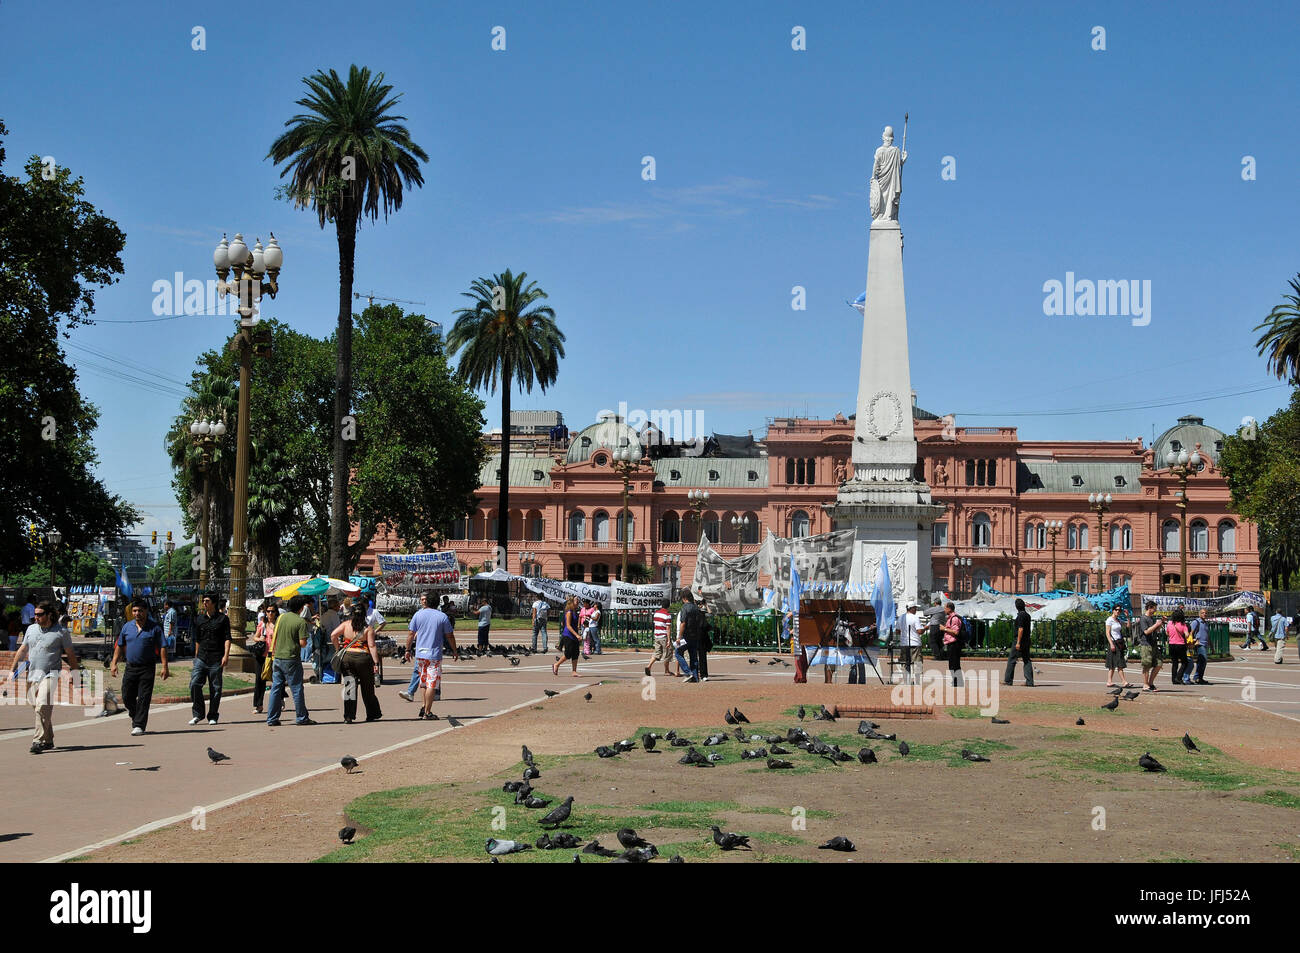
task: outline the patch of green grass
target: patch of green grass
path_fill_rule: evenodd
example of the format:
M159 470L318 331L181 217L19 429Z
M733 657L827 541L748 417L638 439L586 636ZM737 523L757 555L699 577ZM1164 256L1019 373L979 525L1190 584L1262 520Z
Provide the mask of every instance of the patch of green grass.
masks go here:
M1290 855L1290 859L1300 861L1300 844L1295 844L1281 843L1274 845Z
M973 706L959 706L946 709L950 717L958 719L979 719L983 717L980 713L980 708Z
M752 841L767 844L790 846L804 846L804 840L791 834L761 831L749 834Z
M816 863L816 861L808 858L802 858L781 854L770 854L764 856L763 861L769 863L801 863L805 864Z
M92 859L90 855L78 855L80 856L73 857L66 860L65 863L79 863L88 862Z
M1064 732L1064 733L1048 736L1043 740L1052 741L1064 741L1073 742L1082 740L1084 736L1080 733L1076 732Z
M1173 863L1186 864L1201 863L1201 861L1189 858L1170 856L1171 857L1153 858L1148 862L1155 863Z
M917 861L921 863L981 863L982 861L972 858L926 858Z
M1010 710L1021 712L1044 712L1068 714L1077 716L1084 715L1088 711L1095 708L1093 717L1112 716L1126 716L1130 714L1125 708L1126 703L1121 701L1120 708L1113 712L1101 710L1101 702L1092 707L1048 702L1020 702L1010 706Z
M1015 746L1001 741L986 739L962 739L936 744L910 744L910 754L903 760L936 761L945 761L949 766L958 767L972 764L961 758L961 749L967 749L975 753L987 756L1015 750Z
M1243 800L1300 810L1300 796L1279 790L1269 790L1260 794L1245 796Z

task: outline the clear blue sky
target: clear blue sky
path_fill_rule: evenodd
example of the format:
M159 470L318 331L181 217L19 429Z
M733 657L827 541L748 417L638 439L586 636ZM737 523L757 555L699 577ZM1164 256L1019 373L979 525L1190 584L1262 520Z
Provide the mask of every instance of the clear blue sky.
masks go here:
M559 408L573 426L613 407L701 409L709 430L761 433L767 416L853 412L862 319L845 305L866 282L868 168L883 126L911 113L902 205L912 378L921 406L969 425L1016 424L1025 439L1146 437L1189 411L1224 429L1273 412L1288 395L1271 385L1250 333L1300 271L1294 4L1210 4L734 3L268 3L229 17L219 5L180 3L9 3L0 6L0 73L11 175L29 154L50 155L85 178L87 196L126 231L125 279L97 297L104 322L150 319L155 279L212 277L210 251L223 232L279 236L286 256L280 296L265 312L319 336L335 325L338 265L333 231L273 197L279 173L264 156L314 69L366 64L396 86L414 138L430 154L425 183L391 219L360 231L356 288L428 303L423 312L445 323L473 278L508 267L525 270L548 291L569 345L554 389L514 398L516 408ZM190 317L159 323L105 323L75 332L76 358L84 391L102 410L100 475L149 514L141 529L180 529L162 441L197 353L224 340L228 318ZM1127 317L1045 317L1043 282L1078 278L1151 280L1151 324L1135 328ZM794 285L807 288L807 311L790 309ZM641 179L643 155L656 157L656 181ZM806 28L807 51L790 49L794 26ZM1244 155L1256 157L1257 180L1242 181ZM206 51L191 50L193 26L206 28ZM490 49L495 25L506 27L506 51ZM943 156L956 158L956 180L941 179ZM1106 28L1106 51L1090 48L1096 25ZM488 398L489 426L498 426L498 398ZM120 373L155 380L154 388L123 381Z

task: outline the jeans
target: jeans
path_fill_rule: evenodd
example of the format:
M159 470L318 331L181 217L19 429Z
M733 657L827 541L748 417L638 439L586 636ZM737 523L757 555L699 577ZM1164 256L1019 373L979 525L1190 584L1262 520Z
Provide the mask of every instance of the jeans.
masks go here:
M591 654L597 655L602 654L599 630L598 626L591 626L588 630L591 646Z
M683 673L689 678L697 678L697 671L689 664L684 654L686 648L677 648L675 651L675 656L678 666L679 672Z
M1208 661L1208 656L1206 647L1198 645L1196 649L1194 660L1195 672L1191 677L1197 681L1203 680L1204 675ZM1189 676L1193 662L1188 662Z
M707 653L703 643L698 641L694 642L687 641L686 650L690 660L690 668L692 672L692 677L697 677L702 680L708 678Z
M123 702L131 718L133 726L146 730L155 680L155 663L126 663L122 684L122 696Z
M339 676L343 686L343 712L345 721L355 720L357 709L358 688L364 701L366 721L374 720L382 715L374 686L374 662L367 652L344 652L335 655Z
M533 628L532 645L532 651L538 651L538 637L540 632L541 638L541 652L545 653L549 651L549 645L547 623L546 619L539 619L534 622Z
M286 684L293 698L297 723L301 724L309 718L309 712L306 705L303 684L303 671L302 662L298 659L277 659L273 659L273 670L271 690L271 699L267 716L267 725L274 725L279 723L283 706L282 689Z
M1249 648L1257 638L1263 646L1267 648L1267 644L1262 634L1254 631L1250 631L1246 642L1243 648Z
M1013 646L1010 651L1007 665L1003 681L1004 685L1011 685L1014 679L1015 669L1018 658L1022 660L1025 674L1025 683L1027 687L1034 687L1032 662L1029 649L1020 650Z
M220 662L208 663L197 657L193 661L193 669L189 685L193 717L205 720L204 708L203 687L205 679L208 685L210 698L206 720L217 721L222 691L223 671Z

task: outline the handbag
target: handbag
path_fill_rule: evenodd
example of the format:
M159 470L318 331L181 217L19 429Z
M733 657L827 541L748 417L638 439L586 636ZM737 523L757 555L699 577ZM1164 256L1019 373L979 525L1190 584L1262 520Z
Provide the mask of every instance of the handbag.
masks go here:
M270 681L273 673L273 656L268 652L263 662L261 670L261 681Z

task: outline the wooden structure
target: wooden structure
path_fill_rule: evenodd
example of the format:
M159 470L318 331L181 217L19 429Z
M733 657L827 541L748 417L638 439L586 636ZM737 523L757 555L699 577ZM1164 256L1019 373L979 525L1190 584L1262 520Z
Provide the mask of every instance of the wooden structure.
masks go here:
M869 641L867 635L858 631L862 627L876 625L875 612L870 603L864 600L842 599L805 599L800 600L799 617L799 636L801 644L810 647L831 646L835 644L834 627L837 616L843 609L843 617L853 629L853 647L864 647L877 644L874 637Z

